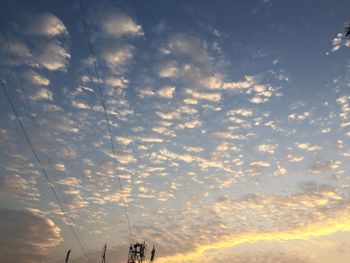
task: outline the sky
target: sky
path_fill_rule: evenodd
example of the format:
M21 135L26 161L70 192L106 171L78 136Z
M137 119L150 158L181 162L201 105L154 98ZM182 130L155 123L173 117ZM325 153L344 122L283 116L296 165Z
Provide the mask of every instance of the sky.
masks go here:
M0 261L18 263L63 262L67 251L72 249L70 263L100 262L102 247L107 243L107 263L125 263L130 242L147 242L149 259L151 247L156 245L156 263L220 262L247 263L345 263L350 261L350 40L346 38L344 28L350 20L350 1L304 0L191 1L159 0L141 1L81 0L85 23L84 28L79 1L39 1L1 0L0 65L0 148ZM35 153L31 149L19 122L23 126Z

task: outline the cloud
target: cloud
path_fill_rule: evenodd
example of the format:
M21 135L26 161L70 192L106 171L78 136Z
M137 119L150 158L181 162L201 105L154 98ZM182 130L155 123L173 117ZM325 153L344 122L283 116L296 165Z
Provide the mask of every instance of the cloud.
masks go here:
M155 95L155 92L151 89L153 88L147 87L142 89L141 89L138 94L139 97L141 98L150 97Z
M190 89L186 89L185 92L190 95L195 99L200 100L206 100L214 102L217 102L221 100L221 94L219 93L200 92L198 92Z
M345 38L343 34L341 33L339 33L333 38L332 43L332 47L331 51L334 52L338 51L342 46L349 47L350 47L350 40Z
M231 256L219 256L216 258L219 262L242 263L240 262L251 263L272 263L276 262L281 263L311 263L311 262L308 256L297 255L283 251L270 251L263 251L265 252L257 251L258 252L253 251L244 253L245 252L235 253ZM210 260L214 260L209 256Z
M55 163L51 165L52 168L58 171L66 171L66 168L64 164L62 163Z
M176 135L175 131L169 129L163 126L155 126L157 127L153 127L152 130L153 131L157 133L161 134L165 136L176 137ZM169 118L170 116L165 115L164 117L161 113L160 113L161 115L159 116L163 116L163 118L165 117Z
M24 199L28 201L29 200L39 200L40 195L37 190L36 188L31 185L31 181L19 175L15 174L16 175L1 176L0 179L0 196L10 196L21 199L22 200Z
M67 68L69 62L70 56L69 50L65 47L63 45L61 42L56 40L57 41L51 41L40 49L40 54L38 50L38 54L37 61L39 65L39 66L47 69L51 71L61 70L65 71Z
M139 89L138 96L141 98L157 96L161 98L171 99L175 93L176 87L172 86L165 86L156 91L149 87L147 87L140 90Z
M119 153L115 155L117 156L116 157L119 162L123 164L126 164L136 162L136 160L134 156L130 154L124 153Z
M180 71L176 62L174 61L169 61L167 62L162 64L159 69L158 73L161 78L170 78L175 77L179 75Z
M193 61L197 63L206 65L210 64L211 60L207 51L204 47L202 43L199 38L182 33L178 33L180 34L175 34L168 39L168 49L174 54L181 54L189 56Z
M222 89L229 90L242 90L247 89L251 87L255 84L255 81L253 77L251 76L245 76L245 80L244 81L234 82L227 82L223 83L222 88Z
M24 211L5 209L0 209L0 231L1 235L0 246L0 262L27 263L43 263L51 261L47 256L49 249L58 245L63 241L60 235L61 230L56 226L54 222L49 219L40 217L28 211Z
M300 162L304 160L304 156L299 156L291 154L287 154L286 159L290 162Z
M228 117L229 116L233 116L238 115L244 117L251 117L253 115L253 111L251 109L243 108L237 108L239 109L234 109L227 112Z
M264 161L254 161L249 164L249 165L253 167L269 167L270 165L270 164Z
M25 77L35 85L44 86L48 86L50 83L49 79L39 74L33 70L29 70L25 73Z
M140 36L144 35L141 25L137 24L132 18L118 11L113 11L115 12L111 12L103 17L101 25L104 32L110 35L115 37L132 36Z
M184 149L189 152L199 153L203 151L204 149L201 147L185 146L183 146Z
M276 146L277 145L271 144L261 144L257 146L257 150L260 152L268 153L273 154L275 152Z
M179 129L189 128L190 129L196 128L202 125L202 122L198 120L190 120L192 121L188 121L182 124L180 124L178 125Z
M62 34L64 35L68 35L68 33L67 29L61 20L56 16L51 13L41 13L43 14L35 15L26 30L28 34L43 36L52 37L57 36Z
M17 38L12 36L13 35L9 35L8 37L10 49L8 49L7 44L4 40L5 39L0 39L0 43L1 47L0 51L5 53L4 54L4 55L1 63L12 64L27 64L31 65L32 63L32 58L33 56L28 47L24 42ZM11 57L10 52L10 50L13 55L15 57Z
M304 112L299 114L293 113L288 116L289 121L290 120L299 120L299 121L307 119L310 115L310 112Z
M76 187L80 185L80 180L75 177L68 177L61 179L56 182L59 184L69 186L74 186Z
M341 231L350 231L350 222L348 212L348 203L343 198L349 199L346 195L341 196L328 186L306 187L303 192L297 193L290 196L266 195L248 195L238 199L230 199L226 197L218 198L214 204L206 205L199 203L200 208L192 204L188 203L188 210L182 212L186 214L193 210L193 214L188 215L189 220L193 220L194 214L200 213L203 218L203 211L208 211L208 213L217 213L221 218L225 218L226 229L222 233L218 230L211 234L209 239L198 240L206 234L199 232L193 234L197 237L197 241L195 245L181 252L166 255L158 257L158 262L201 262L209 256L224 250L226 248L232 248L239 245L262 241L276 242L295 240L308 240L312 238L326 236ZM241 228L227 228L231 222L234 226L236 222L241 222ZM184 230L182 240L185 242L187 230ZM205 229L209 231L210 227L208 225ZM270 225L267 229L266 225ZM186 224L186 221L181 223Z
M79 109L90 109L90 106L84 102L75 100L72 100L72 106Z
M316 152L322 149L322 147L317 145L312 145L309 143L300 143L296 145L299 147L297 148L311 152Z
M222 86L222 78L221 74L216 74L208 77L204 77L199 80L199 84L202 86L212 89L220 89Z
M109 67L113 69L114 68L122 65L129 61L133 56L134 52L133 53L134 48L130 45L124 44L118 44L116 45L108 48L102 51L103 55L103 57L109 66Z
M180 114L177 112L171 112L167 113L161 112L156 112L159 117L165 120L181 119L180 118Z
M335 170L340 166L342 162L338 160L331 160L329 161L317 161L310 167L309 171L313 173L320 173L327 170Z
M45 100L53 100L53 93L49 90L46 88L42 88L38 90L33 94L32 95L31 94L29 98L34 101Z
M163 142L163 139L156 137L140 137L138 138L141 142L150 143L158 143Z
M173 152L170 151L166 149L160 149L159 153L167 159L174 160L179 160L183 161L187 163L190 163L194 161L195 160L194 156L187 154L180 154Z
M123 77L115 78L117 77L111 77L107 79L106 82L109 86L117 88L125 88L129 82L128 80Z
M119 144L125 145L129 145L132 141L133 143L133 139L131 137L127 137L117 136L115 138Z
M176 88L173 86L166 86L168 87L164 87L157 91L157 95L160 97L170 99L173 97L174 93Z

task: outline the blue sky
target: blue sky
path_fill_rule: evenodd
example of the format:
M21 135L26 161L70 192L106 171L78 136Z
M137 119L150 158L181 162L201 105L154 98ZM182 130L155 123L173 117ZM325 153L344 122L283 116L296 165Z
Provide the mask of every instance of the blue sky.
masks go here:
M260 0L249 1L83 1L89 39L85 35L78 1L3 1L0 13L4 31L0 36L1 78L47 174L69 218L67 222L25 139L4 93L0 97L0 148L0 230L4 237L0 247L1 261L22 262L60 262L68 249L72 249L71 262L86 262L86 258L71 231L70 224L76 229L86 253L93 262L98 261L103 244L108 242L108 262L125 262L130 239L146 242L157 247L157 262L290 262L307 263L348 262L350 258L350 204L349 187L350 129L349 54L350 40L345 38L344 27L349 20L349 3L345 1L286 1ZM121 191L100 96L98 82L100 82L105 103L123 191ZM88 42L93 46L100 78L96 76ZM126 202L132 233L130 237L123 202Z

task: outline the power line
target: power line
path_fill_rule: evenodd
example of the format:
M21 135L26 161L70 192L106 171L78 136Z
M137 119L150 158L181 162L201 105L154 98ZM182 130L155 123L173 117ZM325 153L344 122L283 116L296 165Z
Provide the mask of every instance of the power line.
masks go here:
M0 81L2 89L9 104L21 129L26 140L40 168L42 173L45 177L50 188L63 214L69 225L72 232L83 252L89 263L90 262L91 262L89 257L78 236L73 226L69 223L70 221L64 208L61 202L58 197L58 196L44 167L37 153L27 132L24 127L23 123L20 119L15 107L11 99L3 82L1 81Z
M88 44L88 45L92 60L93 60L94 70L97 80L99 91L100 98L103 109L110 141L112 152L114 162L116 169L119 185L123 202L124 210L128 225L129 230L129 234L131 238L133 237L131 227L128 211L127 207L127 203L126 199L123 195L123 185L120 176L118 161L116 157L112 134L110 126L109 119L107 112L107 107L104 98L103 94L100 74L97 65L97 61L95 53L90 39L90 35L87 24L85 20L84 10L83 5L83 1L79 0L80 10L83 25L85 34Z
M84 241L80 233L79 229L75 230L70 223L76 224L75 223L72 217L68 219L68 213L69 209L64 197L64 196L59 187L57 189L62 198L63 203L60 202L57 192L53 191L56 199L57 200L68 223L83 252L86 253L86 251L82 245L83 244L86 246ZM34 112L30 104L29 99L23 84L22 80L18 71L16 67L14 67L14 71L25 100L25 105L28 109L30 113ZM6 33L5 27L1 19L0 20L1 31L4 38L10 55L12 60L15 60L14 52L13 52ZM40 131L39 126L36 120L35 116L30 114L33 123L38 135L39 140L42 146L44 146L43 138ZM43 153L50 167L53 168L52 163L50 159L47 154ZM50 181L46 173L45 174L50 186L53 190L53 185ZM66 213L63 208L63 204L64 204L67 209ZM53 173L54 181L58 181ZM1 81L1 84L4 88L3 84ZM22 125L24 130L23 123Z

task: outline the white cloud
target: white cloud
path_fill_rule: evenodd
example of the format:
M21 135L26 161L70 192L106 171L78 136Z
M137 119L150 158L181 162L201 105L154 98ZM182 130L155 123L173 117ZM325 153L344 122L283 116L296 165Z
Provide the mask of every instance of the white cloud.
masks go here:
M40 66L52 71L59 70L65 70L67 69L68 61L71 57L68 49L64 47L62 43L59 41L52 41L47 44L47 45L42 47L39 52L38 57L38 62Z
M132 18L120 12L112 12L103 18L102 23L102 27L105 33L115 37L121 37L127 35L136 36L140 36L144 34L141 25L137 24Z
M48 37L52 37L63 34L67 36L68 32L67 29L61 20L56 16L50 13L45 13L38 15L34 16L33 20L28 27L27 31L29 34L46 36Z
M38 90L33 94L29 98L34 101L43 100L53 100L53 93L49 90L46 88L42 88Z
M75 177L68 177L61 179L56 182L59 184L69 186L74 186L76 187L80 185L80 180Z
M51 165L52 168L58 171L66 171L66 168L64 164L62 163L55 163Z
M210 101L217 102L221 100L221 95L220 93L216 93L200 92L195 91L190 89L185 89L186 93L190 95L195 99L202 100L206 100Z
M131 45L119 44L107 49L103 51L103 56L108 65L112 68L119 66L124 64L133 57L133 48Z
M287 173L287 169L286 168L279 165L278 165L276 170L273 174L273 176L281 176L286 174Z
M72 106L79 109L90 109L90 106L84 102L75 100L72 101Z
M307 119L310 115L310 113L308 112L304 112L299 114L293 113L288 116L288 119L293 120L303 120Z
M158 73L161 78L169 78L177 76L179 73L179 71L177 63L175 61L171 61L166 63L165 63L161 65Z
M15 37L10 34L8 34L8 43L10 47L10 50L5 40L2 38L0 38L1 63L1 64L8 65L17 65L26 64L32 66L33 64L33 57L35 57L29 49L29 47L21 40L16 37Z
M277 145L271 144L261 144L257 146L257 150L260 152L268 153L273 154L275 152L276 146Z
M202 86L212 89L218 89L222 87L222 78L221 74L214 74L214 75L207 77L202 78L199 80L199 84Z
M157 127L153 127L152 130L153 131L160 134L167 136L176 137L176 135L174 131L162 126L155 126Z
M304 160L304 157L303 156L299 156L290 154L289 153L286 157L287 160L291 162L300 162Z
M138 96L141 98L150 97L155 95L155 92L151 89L153 88L147 87L142 89L138 92Z
M158 143L163 142L163 139L156 137L140 137L138 138L141 142L150 143Z
M195 62L202 64L209 64L211 60L211 59L208 54L206 49L199 39L196 37L182 33L180 34L176 34L170 37L168 41L168 49L175 54L178 53L183 54L188 56Z
M332 42L332 47L331 51L334 52L338 51L342 46L349 47L350 47L350 39L345 38L343 34L342 33L338 33L333 39Z
M133 140L131 137L127 137L117 136L114 138L118 141L117 142L123 145L127 145L131 143Z
M172 86L166 86L168 87L164 87L157 91L157 95L160 97L170 99L173 97L174 93L176 88Z
M238 115L244 117L250 117L254 114L253 113L251 109L243 108L238 108L240 109L236 109L228 111L227 114L229 116L233 116Z
M109 78L106 81L107 84L112 87L118 87L122 88L126 87L129 82L128 80L123 77L115 78L111 78L113 77Z
M266 99L259 97L254 97L250 99L250 103L251 102L255 104L259 104L263 103L267 101Z
M120 153L116 154L117 159L120 163L125 164L132 163L136 161L136 160L133 155L125 153Z
M34 85L48 86L50 83L49 79L39 74L33 70L28 70L25 74L26 78L31 81Z
M299 149L305 150L311 152L316 152L322 149L322 147L317 145L312 145L309 143L300 143L297 145Z
M201 151L205 150L201 147L185 146L182 147L187 151L197 153L203 152Z
M157 112L157 115L161 118L165 120L180 119L180 114L177 112L171 112L167 113L161 112Z
M248 165L255 167L269 167L270 165L270 164L264 161L256 161L252 162Z
M179 160L183 161L187 163L191 163L191 162L195 161L195 160L194 156L187 154L181 154L169 151L170 150L164 149L160 149L160 154L164 156L166 159L170 159Z
M201 126L202 122L201 124L201 121L197 120L191 120L179 125L178 127L181 129L187 128L191 129Z
M340 49L342 41L342 33L338 33L336 37L332 40L332 52L334 52Z
M244 81L234 82L227 82L223 83L222 88L222 89L229 90L240 90L247 89L251 87L255 84L254 78L251 76L245 76L245 80Z

